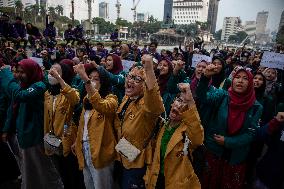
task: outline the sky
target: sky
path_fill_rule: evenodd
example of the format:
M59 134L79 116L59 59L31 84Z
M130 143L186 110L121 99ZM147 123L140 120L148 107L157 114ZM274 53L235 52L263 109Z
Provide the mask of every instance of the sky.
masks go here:
M224 17L239 16L243 22L257 19L256 18L257 12L264 11L262 10L269 11L268 23L266 28L271 30L269 31L277 30L278 28L282 11L284 11L284 0L220 0L219 7L217 23L217 30L222 28L223 22ZM141 0L137 7L137 12L149 13L160 20L164 19L163 18L163 14L164 0ZM121 9L121 17L130 21L133 21L133 13L131 9L133 5L133 0L120 0L121 4L122 4ZM117 0L104 0L105 1L110 3L110 19L115 20L117 15L115 5ZM100 0L98 2L104 1Z

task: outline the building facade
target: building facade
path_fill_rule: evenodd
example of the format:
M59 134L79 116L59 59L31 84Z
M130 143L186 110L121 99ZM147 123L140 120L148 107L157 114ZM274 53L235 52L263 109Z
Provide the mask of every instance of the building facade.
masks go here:
M266 11L261 11L263 12L258 12L256 20L256 35L260 34L264 34L266 30L266 28L268 16L269 13Z
M175 24L181 25L194 23L197 21L202 22L206 22L208 17L209 1L210 0L174 0L173 3L172 17L174 20Z
M244 30L248 35L249 36L254 36L256 33L256 21L246 21L244 26Z
M283 25L284 27L284 10L283 10L280 20L279 26L278 30L280 30Z
M36 4L36 0L23 0L21 1L24 7L28 7L32 5Z
M99 17L106 19L109 19L109 3L108 3L104 1L104 2L99 3Z
M209 0L209 2L208 17L207 21L209 25L209 30L211 33L215 33L216 29L217 18L218 14L218 10L219 2L221 0Z
M239 17L225 17L223 22L223 26L222 30L221 39L223 41L228 41L229 37L229 36L234 35L239 31L241 30L240 28L240 24L241 22Z
M15 5L15 0L0 0L0 7L14 7Z
M268 18L269 12L265 11L261 11L263 12L258 12L256 19L256 43L259 44L264 44L268 42L269 42L269 36L266 31L267 20Z
M164 3L164 12L163 21L165 22L169 22L172 18L173 1L174 0L165 0Z
M137 13L137 22L144 22L145 20L145 14L143 13Z

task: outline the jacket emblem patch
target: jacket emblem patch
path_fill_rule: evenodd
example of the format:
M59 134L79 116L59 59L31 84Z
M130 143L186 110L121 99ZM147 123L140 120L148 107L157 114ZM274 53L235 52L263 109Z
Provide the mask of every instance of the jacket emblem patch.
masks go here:
M135 118L135 115L131 112L129 116L129 119L132 120Z

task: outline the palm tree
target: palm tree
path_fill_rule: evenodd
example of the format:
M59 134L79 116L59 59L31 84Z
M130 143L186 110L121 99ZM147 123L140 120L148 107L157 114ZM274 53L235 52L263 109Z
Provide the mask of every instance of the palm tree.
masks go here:
M37 23L37 19L39 12L39 7L36 3L35 5L28 6L30 7L30 12L31 10L32 15L34 18L34 23L36 24Z
M46 13L47 13L46 9L44 5L40 5L40 17L42 18L41 22L44 23L46 17Z
M24 20L27 22L31 22L32 20L31 21L32 15L30 9L30 7L26 7L24 10Z
M150 23L154 23L155 21L155 19L152 14L149 18L148 16L148 22Z
M48 12L52 19L55 20L57 17L57 15L54 7L48 7Z
M22 16L22 11L24 7L21 1L19 0L17 0L15 3L15 10L16 14Z
M91 23L91 19L92 5L92 0L87 0L88 8L88 19Z
M57 5L59 6L55 7L55 10L60 17L61 15L62 17L63 13L64 10L62 5Z

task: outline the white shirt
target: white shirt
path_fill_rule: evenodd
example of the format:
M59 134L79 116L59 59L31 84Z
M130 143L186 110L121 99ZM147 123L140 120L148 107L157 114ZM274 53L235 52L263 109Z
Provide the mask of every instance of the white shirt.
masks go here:
M86 110L84 114L84 125L83 136L82 140L84 141L88 141L89 140L88 133L88 129L87 125L88 127L89 118L91 110Z

